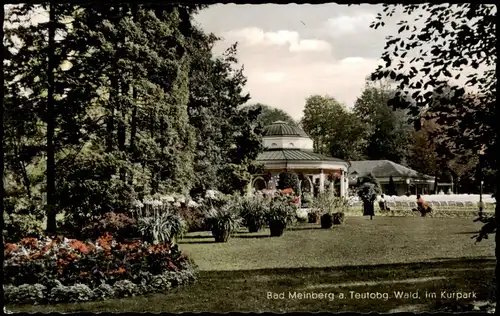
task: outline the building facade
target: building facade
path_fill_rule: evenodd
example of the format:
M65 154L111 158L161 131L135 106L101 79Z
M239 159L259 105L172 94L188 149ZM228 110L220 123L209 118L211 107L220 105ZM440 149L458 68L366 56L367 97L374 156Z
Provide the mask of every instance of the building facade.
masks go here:
M277 121L272 124L264 128L263 140L263 144L265 151L258 156L256 162L262 165L264 170L263 174L254 175L251 185L253 190L276 189L280 172L281 173L288 170L297 173L302 180L300 184L302 192L308 192L313 193L314 187L318 186L320 192L330 189L335 192L340 196L346 197L349 184L347 175L349 163L340 159L318 154L313 151L313 142L305 132L298 127L294 126L282 121Z

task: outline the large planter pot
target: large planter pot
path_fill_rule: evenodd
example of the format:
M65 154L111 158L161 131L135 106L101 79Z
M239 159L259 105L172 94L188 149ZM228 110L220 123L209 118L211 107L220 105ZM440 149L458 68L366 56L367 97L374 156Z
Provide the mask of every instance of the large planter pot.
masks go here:
M344 214L342 213L337 213L333 214L333 224L336 225L341 225L344 221Z
M250 233L254 233L258 232L261 228L261 226L257 224L253 223L249 223L248 225L248 229Z
M334 218L332 214L323 214L325 215L321 216L321 228L326 229L332 228L333 224L333 222Z
M277 237L282 236L287 225L282 222L278 221L271 221L269 225L270 229L270 233L271 237Z
M373 202L365 201L363 203L363 215L365 216L369 216L371 217L375 215L374 212L374 204Z
M318 223L320 219L319 214L315 213L309 213L308 216L308 223Z
M212 234L214 237L216 242L227 242L230 236L230 231L228 230L214 229L212 230Z

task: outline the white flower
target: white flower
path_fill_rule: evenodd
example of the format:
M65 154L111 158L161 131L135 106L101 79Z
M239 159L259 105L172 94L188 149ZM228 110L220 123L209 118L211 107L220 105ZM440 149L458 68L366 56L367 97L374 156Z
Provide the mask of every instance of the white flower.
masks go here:
M207 190L206 193L205 197L207 198L214 199L216 198L217 194L218 193L214 190Z
M177 198L177 202L181 203L185 203L186 201L185 197L183 196L181 196Z
M133 203L133 206L138 208L142 208L144 205L141 201L137 200L136 199Z
M161 199L162 200L165 202L174 202L175 200L173 196L167 195L169 196L162 196Z
M175 202L173 205L176 207L181 207L181 203L179 202Z
M187 204L188 207L198 207L199 205L199 204L192 200L190 200Z
M147 205L151 205L153 202L153 200L149 199L144 199L143 203Z
M162 206L163 204L164 203L160 200L156 200L156 199L152 201L151 204L153 206Z

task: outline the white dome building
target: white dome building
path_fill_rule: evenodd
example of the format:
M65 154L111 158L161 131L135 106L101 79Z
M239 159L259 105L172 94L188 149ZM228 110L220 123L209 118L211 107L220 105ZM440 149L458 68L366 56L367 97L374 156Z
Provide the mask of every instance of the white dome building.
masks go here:
M337 180L332 182L331 187L337 186L336 191L340 196L347 197L348 179L347 174L349 163L340 159L314 153L313 148L313 142L305 132L298 127L294 126L282 121L277 121L264 128L263 141L265 151L258 156L256 162L262 164L266 173L254 176L251 184L253 188L257 190L268 189L276 189L278 175L282 172L288 170L297 173L302 180L301 187L303 192L309 191L313 194L313 188L315 183L319 184L319 192L325 191L325 183L329 177Z

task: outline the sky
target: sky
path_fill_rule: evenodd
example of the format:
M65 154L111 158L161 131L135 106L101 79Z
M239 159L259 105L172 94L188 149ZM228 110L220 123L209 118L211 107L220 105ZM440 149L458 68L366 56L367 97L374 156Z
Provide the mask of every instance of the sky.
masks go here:
M247 78L246 92L250 93L251 99L249 103L262 103L285 110L295 119L301 118L307 97L316 94L331 96L351 108L363 89L367 76L376 69L383 51L386 35L397 35L397 16L383 28L375 30L368 27L382 9L381 5L340 5L334 4L304 5L290 4L284 5L270 4L256 5L218 4L201 11L195 19L205 31L214 33L224 39L215 48L215 53L221 53L233 43L238 41L238 57Z

